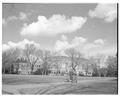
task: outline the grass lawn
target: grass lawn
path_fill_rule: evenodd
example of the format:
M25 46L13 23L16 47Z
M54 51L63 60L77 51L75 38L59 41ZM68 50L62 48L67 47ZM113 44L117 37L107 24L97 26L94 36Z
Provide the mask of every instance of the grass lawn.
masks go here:
M77 84L68 82L66 82L66 76L50 76L32 75L2 75L2 93L5 94L117 94L117 78L111 77L78 77L78 82Z

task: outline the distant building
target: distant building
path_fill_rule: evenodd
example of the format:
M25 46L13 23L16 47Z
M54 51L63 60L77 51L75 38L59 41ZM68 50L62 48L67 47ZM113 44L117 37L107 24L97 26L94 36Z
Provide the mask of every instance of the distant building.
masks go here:
M18 72L20 74L27 74L25 75L31 74L31 69L30 65L25 58L19 58L16 63L17 64L13 64L15 65L14 68L14 72L16 72L17 66L18 68ZM35 64L34 68L33 72L34 72L41 67L41 64L40 60ZM18 66L18 62L19 64L19 68Z
M49 65L51 65L49 69L51 70L51 74L53 75L57 74L62 75L64 75L69 72L70 68L71 61L70 58L63 56L53 56L55 57L51 57L49 61L47 62L52 64ZM89 76L93 76L92 75L93 70L91 66L91 65L94 63L86 59L82 58L81 57L80 64L78 64L77 68L76 66L77 75L81 74ZM31 74L31 69L30 64L26 61L28 60L22 59L20 60L19 61L19 68L18 70L19 74L24 74L28 75L26 74ZM34 68L33 72L34 72L42 67L41 64L42 66L42 61L40 60L35 64ZM88 67L88 68L86 71L86 67ZM87 74L86 72L87 70Z

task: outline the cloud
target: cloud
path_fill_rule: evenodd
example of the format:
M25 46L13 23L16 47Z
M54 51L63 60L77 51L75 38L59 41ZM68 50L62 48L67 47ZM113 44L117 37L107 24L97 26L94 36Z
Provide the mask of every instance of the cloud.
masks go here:
M66 54L63 52L67 49L71 48L75 48L79 49L81 47L82 49L82 46L86 43L87 39L83 37L77 37L77 36L73 39L72 40L70 44L67 40L65 41L61 40L57 40L54 47L55 51L61 54L61 53L64 54Z
M94 10L90 10L89 12L89 16L93 18L98 18L103 19L107 22L113 22L117 17L117 4L98 4Z
M103 50L100 50L100 52L104 54L104 53L108 55L115 55L117 52L117 47L110 46L109 48L109 46Z
M10 49L10 46L6 44L3 44L2 47L2 51L6 51L6 50Z
M66 18L66 16L64 15L53 15L53 16L47 19L45 16L38 16L38 21L36 22L34 22L30 24L26 24L26 26L23 26L21 33L21 35L37 36L39 35L40 36L56 36L58 34L65 33L69 33L74 32L81 28L83 25L87 20L87 18L79 17L74 16L70 18Z
M62 55L65 55L65 50L70 48L74 48L79 51L83 54L85 55L83 56L87 56L85 57L96 55L100 53L101 54L109 55L115 53L116 51L116 47L106 46L104 41L103 39L99 39L92 41L94 42L90 42L86 39L88 38L80 37L76 37L72 39L70 43L66 40L66 41L61 40L57 40L55 44L54 49L55 51Z
M54 46L52 51L57 53L57 55L64 55L65 57L66 53L65 55L65 50L70 48L74 48L79 51L83 54L84 54L85 57L92 56L99 54L112 55L116 54L117 50L117 47L115 46L107 45L106 47L106 43L104 41L105 40L99 39L95 40L92 42L88 42L90 41L86 39L88 38L80 37L75 37L70 41L72 42L68 42L67 38L66 40L57 40ZM33 41L30 41L26 39L22 40L24 41L20 41L16 43L11 41L10 40L7 44L3 44L2 47L2 51L4 51L8 50L12 48L17 48L24 49L26 44L33 44L37 47L36 48L40 49L41 45L40 47L40 44ZM102 41L103 41L104 43L100 44L102 43L98 43ZM66 36L65 36L66 38L68 37Z
M86 42L88 40L86 38L82 37L77 37L77 36L72 40L72 44L76 45L80 45Z
M2 20L2 24L5 25L9 22L15 20L19 19L15 16L11 16L6 19L5 18Z
M100 39L98 39L94 41L95 44L99 44L103 45L104 44L104 40Z
M55 46L55 50L58 51L65 50L73 46L71 45L66 41L57 40Z
M82 37L78 37L76 36L71 42L70 44L67 40L68 39L64 40L57 40L55 46L55 50L58 51L65 50L69 48L80 46L86 42L88 40L86 38ZM65 37L67 38L66 35Z
M9 17L8 17L6 21L10 22L9 21L17 20L19 18L15 16L11 16Z
M33 42L35 41L30 41L26 39L24 39L24 40L16 43L11 41L10 40L7 44L3 44L2 46L2 50L5 51L10 49L11 48L19 48L24 49L26 44L33 44L37 47L35 48L40 48L40 44L38 43Z
M9 22L16 20L22 20L22 21L27 19L27 14L23 13L25 12L20 12L18 16L10 16L7 18L6 19L4 18L2 22L3 25L7 24Z
M65 41L67 40L67 36L63 35L62 34L61 38L64 42Z
M17 17L21 20L23 20L27 19L27 15L25 13L21 12L19 13L19 17Z
M2 24L4 25L8 24L7 23L5 19L2 19Z

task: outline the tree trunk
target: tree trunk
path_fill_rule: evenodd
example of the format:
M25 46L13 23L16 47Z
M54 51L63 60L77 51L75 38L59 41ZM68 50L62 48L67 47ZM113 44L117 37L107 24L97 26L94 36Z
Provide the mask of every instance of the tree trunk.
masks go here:
M3 69L3 74L5 74L6 69L4 64Z
M12 71L12 64L10 64L10 72L9 72L11 75Z
M31 66L31 76L33 73L33 66Z
M16 73L18 74L19 67L19 63L17 64Z
M47 75L46 69L45 71L45 75Z
M99 77L101 77L101 73L99 69L98 72Z
M44 70L42 70L42 76L44 74Z
M87 75L87 70L86 72L86 77Z
M31 70L31 76L33 74L33 70Z
M31 68L31 75L33 75L33 68Z

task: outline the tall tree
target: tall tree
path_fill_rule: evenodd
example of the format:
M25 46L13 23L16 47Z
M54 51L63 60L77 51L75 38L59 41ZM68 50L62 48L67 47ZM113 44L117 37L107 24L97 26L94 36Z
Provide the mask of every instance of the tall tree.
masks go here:
M72 82L74 82L74 80L77 84L77 77L74 75L77 75L76 67L77 69L77 66L81 63L79 61L81 57L81 53L77 51L73 48L69 48L71 49L66 50L66 54L67 54L71 61L71 66L70 64L71 70L69 72L69 77Z
M98 63L98 62L95 57L94 58L93 56L88 59L93 62L91 66L93 71L92 74L92 76L99 76L98 70L99 70L98 66L99 68Z
M20 51L18 48L12 48L3 52L2 53L2 61L3 73L5 73L6 66L8 69L10 74L11 72L12 74L13 69L14 71L14 66L16 63L17 58L19 57Z
M43 61L42 66L43 70L43 74L47 75L48 70L49 70L50 65L49 61L50 63L50 55L51 57L50 51L46 50L42 50L40 53L40 57L42 60Z
M98 76L102 76L100 75L102 74L100 69L102 68L104 63L105 63L105 59L106 59L104 54L97 54L95 58L94 59L96 63L97 70L98 74Z
M66 54L67 54L71 61L71 67L73 71L76 71L76 67L81 63L79 61L81 57L82 56L80 52L77 51L73 48L69 48L71 49L66 50Z
M39 53L41 52L38 52L42 50L38 50L34 44L27 44L25 45L24 54L27 60L30 65L31 70L31 74L33 74L34 67L36 63L39 59L39 55L41 55Z
M107 60L107 64L108 66L107 67L108 71L107 75L110 76L118 76L118 67L117 60L117 56L109 56Z

